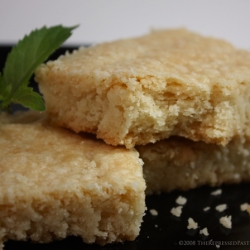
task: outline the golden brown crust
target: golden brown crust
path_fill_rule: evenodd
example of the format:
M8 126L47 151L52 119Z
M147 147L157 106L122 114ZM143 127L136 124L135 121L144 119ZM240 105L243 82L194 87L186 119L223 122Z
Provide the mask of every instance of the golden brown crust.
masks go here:
M82 237L85 242L90 243L96 242L101 244L134 239L139 233L142 218L145 208L145 182L142 175L142 163L135 150L127 150L122 147L109 146L99 140L94 139L86 135L78 135L67 130L51 126L43 114L28 114L10 116L0 115L0 175L1 179L0 190L0 240L5 241L9 239L22 240L30 239L34 241L43 242L64 238L70 235L77 235Z
M173 135L182 136L196 141L201 140L210 143L226 145L233 136L241 134L250 134L248 123L250 115L250 53L236 48L224 41L203 36L181 29L177 30L158 31L142 37L101 44L85 49L81 49L40 67L36 72L36 78L44 95L49 114L57 124L67 127L77 132L84 131L95 133L107 143L114 145L122 144L129 148L137 144L145 144L163 139Z

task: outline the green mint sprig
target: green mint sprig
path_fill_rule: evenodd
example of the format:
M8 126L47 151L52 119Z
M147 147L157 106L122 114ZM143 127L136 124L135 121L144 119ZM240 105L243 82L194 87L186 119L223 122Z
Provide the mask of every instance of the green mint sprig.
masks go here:
M36 92L35 93L31 87L28 87L30 78L37 67L47 59L63 42L69 38L73 31L77 26L71 27L64 27L60 25L48 28L46 27L32 31L29 35L27 35L14 46L8 55L5 64L2 74L0 72L0 110L10 110L10 103L18 103L30 109L41 111L45 111L45 105L41 95Z

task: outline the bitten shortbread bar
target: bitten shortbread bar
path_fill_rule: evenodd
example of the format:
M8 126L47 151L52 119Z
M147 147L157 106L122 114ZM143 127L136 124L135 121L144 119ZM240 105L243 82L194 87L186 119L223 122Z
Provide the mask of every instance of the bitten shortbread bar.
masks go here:
M0 115L0 219L0 242L10 239L23 240L29 239L39 242L48 242L54 239L61 239L70 235L81 236L84 242L102 244L135 239L139 232L145 208L145 183L142 173L142 162L138 156L138 152L120 147L114 147L84 135L78 135L64 129L51 126L42 115L35 115L31 113L11 116Z
M175 137L172 137L168 139L160 141L154 144L150 144L136 147L140 154L140 156L144 162L144 168L143 166L144 175L147 185L146 194L169 192L173 190L186 190L198 187L204 185L215 186L219 186L222 184L229 184L238 183L246 181L250 181L250 138L246 139L242 137L234 138L225 146L203 143L205 142L194 142L188 139Z
M44 96L48 111L54 122L77 132L82 131L94 133L108 144L116 145L120 144L130 148L138 144L145 144L166 138L175 135L185 137L195 141L202 141L224 145L233 137L240 134L250 135L249 119L250 115L250 52L236 49L230 44L221 40L201 36L183 29L158 31L138 38L117 41L96 45L87 49L83 48L40 66L36 72L36 79Z

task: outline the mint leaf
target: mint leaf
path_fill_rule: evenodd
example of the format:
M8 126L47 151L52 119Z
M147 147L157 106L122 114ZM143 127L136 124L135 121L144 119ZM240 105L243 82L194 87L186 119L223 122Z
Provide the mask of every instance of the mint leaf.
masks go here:
M66 39L70 37L72 30L78 26L70 27L64 27L59 25L48 28L44 26L41 29L35 30L18 42L18 44L12 49L7 58L3 72L3 76L1 76L0 85L0 99L2 102L0 105L1 110L4 107L9 106L11 102L17 102L26 105L32 109L36 107L39 109L41 108L40 102L42 99L36 95L31 95L31 90L27 87L30 79L35 69L49 57ZM20 96L23 95L30 98L33 101L26 101ZM45 105L43 105L43 111L45 109ZM31 102L35 103L33 106ZM40 98L40 100L36 99Z
M28 87L21 87L23 88L18 88L18 90L17 90L12 98L12 101L16 103L18 103L30 109L32 109L38 111L44 111L45 109L45 105L41 96L41 95L36 92L34 92L32 88Z

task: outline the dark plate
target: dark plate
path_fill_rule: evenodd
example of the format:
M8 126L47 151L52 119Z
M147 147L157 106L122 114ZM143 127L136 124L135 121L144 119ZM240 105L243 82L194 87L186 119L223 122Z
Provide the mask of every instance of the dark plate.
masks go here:
M90 245L83 243L80 237L69 237L65 240L53 242L48 244L39 244L28 242L8 241L5 245L5 250L22 249L47 250L52 249L68 250L69 249L109 250L126 249L160 249L192 249L196 248L203 249L250 249L250 215L246 212L240 211L240 205L247 202L250 203L250 184L241 184L237 185L229 185L220 187L222 190L222 194L218 196L212 196L211 192L217 188L203 187L185 192L181 192L177 191L166 194L147 196L146 201L148 209L145 215L140 234L135 241L116 244L110 244L103 247L94 244ZM180 195L187 198L187 202L183 207L182 215L178 218L171 215L170 211L172 207L177 207L175 200ZM226 229L219 223L219 219L226 215L232 215L232 229ZM10 49L10 46L0 46L0 69L2 68L6 56ZM187 230L189 216L197 222L200 227L196 230ZM228 208L223 212L217 212L214 207L221 204L227 204ZM206 226L210 236L204 237L198 232ZM53 59L66 50L71 50L74 48L62 48L51 57ZM151 214L149 209L155 209L158 213L157 217ZM202 209L209 206L210 210L206 212ZM36 88L35 84L32 80L32 86ZM215 247L216 243L220 248Z

